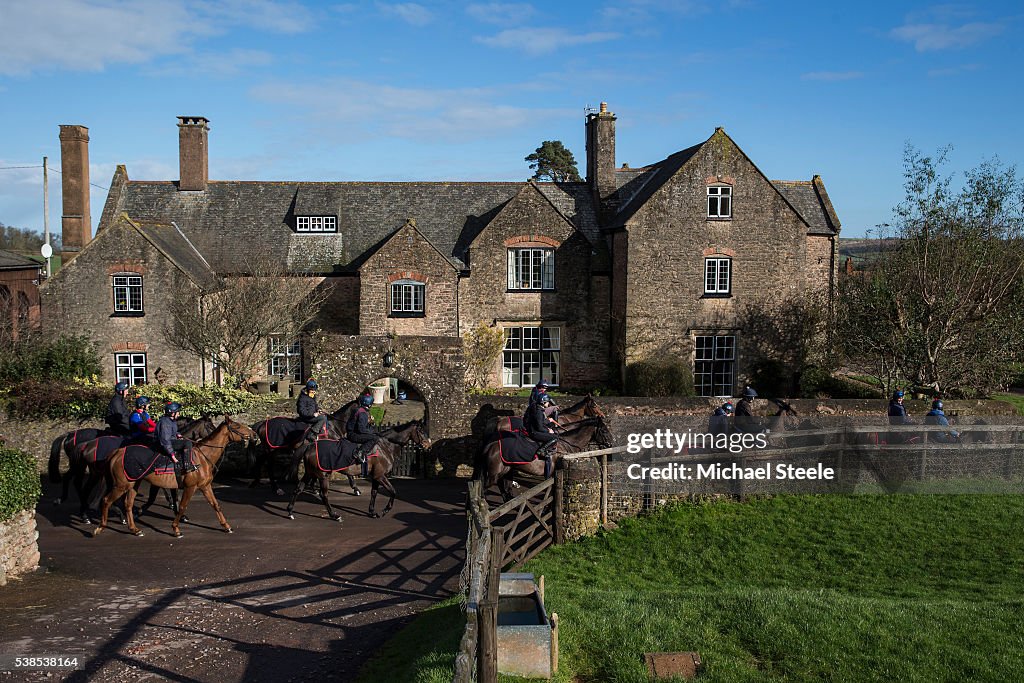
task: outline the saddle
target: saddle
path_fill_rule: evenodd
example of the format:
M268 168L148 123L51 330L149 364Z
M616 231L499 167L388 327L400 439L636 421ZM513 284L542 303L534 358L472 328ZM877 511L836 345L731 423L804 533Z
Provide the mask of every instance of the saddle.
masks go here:
M497 442L498 452L502 462L507 465L522 465L531 463L537 459L537 453L543 445L516 432L501 431L494 435L488 442L488 446Z
M299 420L283 416L278 416L267 419L257 427L257 434L267 445L272 450L286 448L291 449L303 441L311 425ZM327 427L325 423L324 428L317 438L323 438L327 436Z
M323 472L333 472L345 469L357 463L356 454L364 444L358 444L347 440L319 439L312 444L315 449L317 466ZM379 446L374 446L373 450L368 454L366 458L379 456Z

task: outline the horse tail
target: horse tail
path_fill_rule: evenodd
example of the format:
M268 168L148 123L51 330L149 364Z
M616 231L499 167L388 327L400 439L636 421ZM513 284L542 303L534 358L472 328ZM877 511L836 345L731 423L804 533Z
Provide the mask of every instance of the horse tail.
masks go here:
M482 480L485 468L486 457L485 455L486 447L482 444L474 456L472 480Z
M61 453L68 435L66 434L56 438L52 443L48 463L48 474L50 482L57 483L61 482L60 463Z

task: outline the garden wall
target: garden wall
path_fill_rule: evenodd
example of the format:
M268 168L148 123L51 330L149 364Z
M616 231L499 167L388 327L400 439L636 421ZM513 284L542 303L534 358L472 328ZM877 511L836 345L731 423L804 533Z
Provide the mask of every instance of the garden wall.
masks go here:
M0 586L6 585L8 580L35 570L38 565L40 558L37 542L38 534L34 510L26 510L16 514L10 519L0 523Z

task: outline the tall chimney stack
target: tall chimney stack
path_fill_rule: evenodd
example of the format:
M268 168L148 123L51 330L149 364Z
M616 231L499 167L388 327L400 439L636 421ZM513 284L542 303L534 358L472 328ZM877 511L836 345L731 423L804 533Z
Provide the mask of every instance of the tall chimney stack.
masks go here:
M208 138L209 122L205 117L178 116L180 174L179 191L205 191L208 183Z
M60 125L61 164L62 170L62 261L65 265L75 257L78 253L91 239L90 184L88 147L88 128L78 125Z
M599 113L588 113L586 125L587 180L590 185L596 206L600 207L602 215L607 215L612 209L607 202L616 191L615 176L615 115L607 110L607 102L601 102Z

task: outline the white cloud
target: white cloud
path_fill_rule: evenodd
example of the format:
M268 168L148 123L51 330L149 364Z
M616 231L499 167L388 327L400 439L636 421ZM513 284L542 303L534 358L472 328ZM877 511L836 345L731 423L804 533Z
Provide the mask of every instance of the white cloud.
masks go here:
M302 101L308 104L299 115L310 119L313 125L319 127L317 134L348 142L358 142L375 137L401 138L421 142L425 139L462 142L501 136L512 130L536 125L539 121L560 120L579 113L555 109L526 108L507 104L510 93L526 86L498 86L486 88L430 89L400 87L347 79L334 79L329 81L307 83L275 82L256 87L250 93L255 99L275 104Z
M931 69L926 73L930 77L947 77L954 76L975 71L981 68L981 64L973 63L944 68Z
M204 75L225 78L233 77L242 73L259 71L264 67L271 65L275 59L272 54L264 51L235 48L223 53L209 52L195 52L182 59L177 59L172 63L153 70L151 74L162 76L179 76L195 73L201 70Z
M466 14L480 22L502 25L516 25L528 20L535 14L535 8L529 4L503 3L488 3L484 4L470 4L466 9Z
M918 52L935 51L956 48L965 48L993 37L1002 33L1005 27L999 23L973 22L955 26L948 23L907 23L890 31L890 35L897 40L912 43Z
M279 32L293 33L309 27L312 22L310 13L300 5L269 0L228 0L224 2L181 2L174 0L151 0L145 3L122 0L50 0L46 2L4 2L4 29L0 46L0 75L26 75L38 69L65 69L79 71L99 71L113 64L136 64L148 62L163 56L189 54L199 39L219 34L235 25Z
M378 8L386 15L394 16L407 23L416 26L423 26L430 23L433 19L433 15L430 10L423 6L415 3L404 3L390 4L378 3Z
M860 71L847 71L843 72L827 71L821 71L817 72L812 72L801 75L802 80L826 81L831 82L852 80L859 79L864 77L864 73Z
M493 36L473 38L477 42L492 47L520 50L531 56L537 56L555 52L562 48L609 41L617 39L619 34L611 32L594 32L582 34L573 34L561 28L522 28L505 30Z

